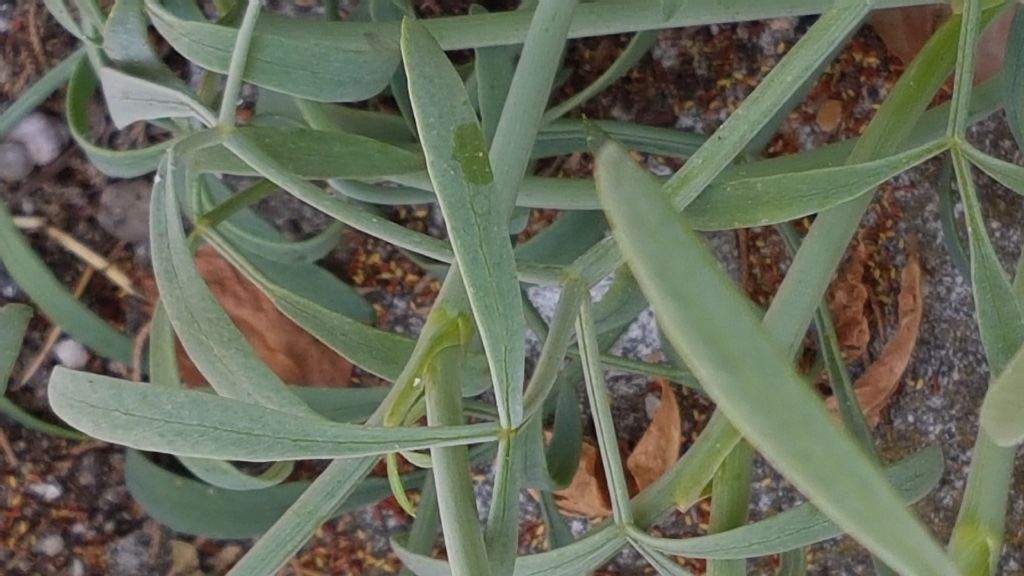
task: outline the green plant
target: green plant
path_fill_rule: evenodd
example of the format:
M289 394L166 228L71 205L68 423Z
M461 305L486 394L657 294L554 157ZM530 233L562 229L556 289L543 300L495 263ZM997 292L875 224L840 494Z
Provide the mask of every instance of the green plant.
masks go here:
M861 138L784 158L749 162L823 67L872 9L919 3L914 0L836 0L710 139L630 124L559 119L567 110L607 86L650 46L652 30L702 23L819 12L814 1L539 0L514 11L416 22L403 2L369 0L365 21L299 21L261 12L261 2L218 2L218 20L211 23L190 0L116 0L108 14L91 0L76 2L78 17L60 0L46 0L50 11L83 46L0 116L0 134L67 79L67 119L73 136L100 170L121 178L155 172L150 240L161 298L149 339L148 386L56 368L50 381L53 411L86 434L137 449L173 454L204 483L172 474L130 449L127 461L128 486L146 510L175 529L223 537L262 536L231 574L272 574L326 518L393 493L409 508L405 489L423 487L415 527L393 547L415 574L578 574L599 567L626 545L635 547L662 574L686 573L666 555L707 558L714 574L744 573L746 558L782 553L784 574L802 573L803 546L847 532L875 554L879 571L921 575L993 573L998 561L1015 444L1021 440L1022 292L1001 270L986 232L971 178L972 165L1024 195L1024 170L971 148L964 135L970 119L1003 107L1019 136L1024 82L1024 16L1017 12L1004 77L972 90L975 42L985 23L1017 3L966 1L914 59ZM879 183L937 155L949 155L967 214L969 268L985 350L996 377L986 404L963 507L947 554L904 505L926 494L942 473L941 453L933 446L882 470L852 393L821 299ZM336 229L301 244L287 242L248 207L278 188L355 229L384 239L446 273L444 285L417 340L368 325L350 289L312 264L337 240ZM190 251L202 242L212 245L295 322L363 370L393 383L388 389L311 390L286 386L254 353L200 279ZM703 389L720 408L695 443L659 481L630 500L602 376L606 366L670 378ZM779 224L796 251L786 279L767 312L755 311L719 268L695 232ZM20 237L6 209L0 209L0 259L42 310L95 352L118 360L130 357L130 337L114 331L62 289ZM574 385L584 380L613 503L613 517L576 542L567 537L549 494L573 478L582 433ZM547 108L566 39L622 32L638 33L614 69L568 104ZM811 500L767 520L745 523L753 448L764 455ZM648 302L686 368L610 356L609 346ZM88 104L99 89L117 126L143 120L170 131L171 139L135 151L106 150L89 141ZM816 322L847 430L834 426L819 399L791 364L810 322ZM645 530L670 510L696 503L712 486L714 534L680 541L656 537ZM552 551L518 558L519 494L526 487L540 491L552 526ZM437 201L446 220L449 240L434 239L381 218L372 206ZM597 155L594 181L532 177L531 160L591 148ZM172 47L204 71L195 92L158 58L146 38L150 23ZM468 467L474 459L494 462L495 489L486 524L481 531ZM515 246L508 238L529 206L565 210L559 221L530 241ZM7 372L28 315L23 307L0 310L0 368ZM180 389L173 343L175 333L217 395ZM635 163L626 149L688 158L682 169L663 183ZM522 283L561 287L557 312L548 326L522 297ZM236 126L236 104L244 82L258 87L257 113L252 123ZM327 469L312 483L288 481L295 459L330 459ZM401 117L347 107L388 89L402 111ZM524 369L526 327L543 339L542 356L529 380ZM953 102L925 111L935 93L955 69ZM460 71L444 55L451 49L473 49L475 65ZM812 213L817 219L802 241L783 224ZM228 461L276 462L261 475L248 475ZM613 274L613 290L592 304L588 288ZM449 561L428 557L438 529L443 532ZM235 191L225 175L256 177L258 184ZM399 475L397 453L427 471ZM389 479L366 478L381 457L388 463ZM554 440L545 448L542 424L553 417ZM663 265L666 252L687 267ZM474 399L489 391L494 403Z

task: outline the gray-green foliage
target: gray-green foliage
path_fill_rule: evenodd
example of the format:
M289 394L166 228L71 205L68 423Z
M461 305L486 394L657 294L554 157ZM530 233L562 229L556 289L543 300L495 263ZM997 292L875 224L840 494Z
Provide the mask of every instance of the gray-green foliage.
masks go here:
M49 390L53 411L82 432L133 448L176 455L197 480L165 470L131 449L125 477L143 508L176 530L230 539L264 534L231 574L271 574L288 560L324 520L396 492L424 487L416 525L392 544L407 569L417 574L579 574L599 567L626 546L632 546L661 574L687 574L669 555L710 559L721 573L743 571L743 559L782 553L782 574L805 573L803 547L847 532L899 573L981 575L997 570L1015 444L1024 439L1023 282L1012 284L994 254L972 180L972 165L1024 195L1024 168L985 155L964 140L968 122L1004 107L1016 137L1021 138L1024 18L1014 18L1004 78L972 90L975 43L984 25L1017 3L970 1L931 37L860 138L779 159L746 161L870 10L919 3L914 0L710 0L538 0L513 11L416 22L406 2L372 0L359 21L301 20L263 12L260 0L218 2L218 19L210 20L193 0L115 0L107 13L92 0L45 1L53 16L83 45L0 115L0 135L66 81L66 114L71 135L99 170L116 178L156 172L150 222L153 263L161 296L149 338L148 385L66 370L54 371ZM968 250L957 252L971 275L983 341L994 375L962 508L948 554L904 505L925 496L942 474L942 454L933 446L882 469L852 397L829 321L818 305L877 185L937 155L948 155L966 211ZM625 74L653 46L658 29L811 13L823 14L729 120L709 138L622 122L591 122L561 118ZM199 242L215 248L293 321L356 366L391 383L383 388L317 391L285 385L259 358L205 286L190 257ZM631 499L620 460L603 371L610 368L669 378L710 395L719 409L695 443L661 479ZM315 263L338 244L343 225L393 243L445 280L419 338L379 330L367 302ZM784 224L809 215L818 215L770 309L761 317L720 269L695 231ZM103 357L131 362L131 336L117 331L72 297L31 250L5 207L0 207L0 260L44 314ZM553 505L552 491L567 484L580 457L582 427L575 393L585 382L614 515L574 542ZM626 32L636 34L620 59L580 94L549 107L567 39ZM752 446L807 496L809 502L762 521L744 524ZM315 238L292 243L248 207L281 190L338 221ZM843 405L844 434L792 364L792 356L813 320ZM609 354L610 345L649 302L680 365L653 364ZM143 120L170 132L169 139L135 150L111 150L92 141L90 103L101 96L118 127ZM674 508L694 506L715 482L715 534L678 540L652 536L647 530ZM539 490L552 536L552 551L517 558L520 491ZM447 239L434 238L382 218L378 206L438 202L448 229ZM594 180L534 177L533 159L589 150L597 155ZM0 375L7 379L30 314L27 307L0 308ZM149 44L148 25L200 70L197 91L177 77ZM480 527L469 463L493 461L496 483L486 523ZM216 394L179 387L173 336L177 336ZM564 210L552 227L523 244L513 241L528 207ZM558 309L549 326L522 296L529 283L561 287ZM632 160L630 152L693 158L664 183ZM292 461L313 458L332 461L314 482L288 481ZM1 410L21 423L70 438L77 434L36 419L2 397ZM256 116L236 127L236 101L244 82L257 87ZM524 369L527 327L543 341L541 357L529 380ZM386 91L398 103L399 116L354 106ZM955 66L953 103L924 111ZM442 50L474 49L475 66L456 68ZM228 461L275 462L263 475L248 475ZM612 273L612 290L593 304L588 289ZM442 531L450 561L429 557L436 531ZM428 470L399 475L396 454ZM367 478L384 455L390 478ZM257 179L236 190L227 175ZM554 440L546 447L542 428L550 423Z

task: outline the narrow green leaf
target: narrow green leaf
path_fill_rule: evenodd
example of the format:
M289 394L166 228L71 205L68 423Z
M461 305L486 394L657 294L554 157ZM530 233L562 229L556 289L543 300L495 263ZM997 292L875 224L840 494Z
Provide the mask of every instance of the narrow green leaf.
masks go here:
M580 310L576 328L581 359L584 368L583 372L600 453L609 491L611 496L613 517L616 524L622 526L632 524L632 509L629 504L629 491L618 447L618 443L608 398L609 394L599 359L599 346L595 332L589 294L580 301Z
M970 278L970 264L967 250L958 228L954 197L955 193L952 185L953 177L953 171L952 162L949 155L944 155L937 185L938 208L942 229L942 239L946 249L960 274L965 278Z
M512 45L477 49L475 53L474 68L481 127L485 137L485 142L490 146L509 93L520 47ZM469 7L472 14L484 14L488 11L477 3Z
M568 29L568 38L612 35L647 30L707 25L717 23L820 14L827 8L819 0L787 0L781 5L760 0L745 0L717 1L701 5L701 10L682 10L665 19L662 0L603 0L582 3ZM472 15L426 20L428 29L445 51L524 43L535 10L513 10L484 15ZM365 23L313 21L301 20L302 25L291 25L308 32L286 37L289 41L283 48L289 48L288 62L304 55L319 58L324 56L323 49L324 44L350 48L354 42L350 36L368 35L357 47L378 40L386 47L397 46L400 33L398 24L393 22ZM232 44L234 32L226 28L227 32L214 34L217 39L215 47L204 47L201 56L206 60L227 62L229 58L225 52ZM870 7L880 9L919 4L922 0L876 0ZM285 60L268 49L266 56L268 68L272 62L284 66ZM199 38L207 38L200 32L176 25L195 34L186 40L190 43ZM147 4L151 12L170 11L156 4ZM162 21L157 27L163 36L169 35L160 27L170 25ZM183 7L195 13L194 3L188 2ZM184 54L179 39L171 44ZM316 28L308 28L306 24L317 24ZM191 45L189 50L199 50ZM190 60L196 59L186 53Z
M953 566L925 528L903 506L899 497L865 454L835 425L817 397L796 372L780 349L773 344L742 296L696 234L675 214L648 172L634 163L623 148L610 142L602 146L597 155L597 188L612 222L615 236L670 340L708 392L746 437L817 505L892 566L909 574L956 574ZM683 266L665 266L663 252L668 249ZM767 378L775 383L769 390L757 384ZM799 428L788 425L790 421L801 421Z
M0 113L0 139L4 138L8 132L12 129L28 114L47 99L54 92L70 78L73 71L83 59L85 53L83 48L79 48L67 56L58 64L49 70L40 78L23 92Z
M711 534L719 533L743 526L747 521L748 511L751 492L751 479L753 471L753 448L745 441L739 441L716 472L712 485L711 500L711 515L708 529ZM741 559L709 560L707 567L707 576L744 576L747 572L747 562Z
M595 569L609 561L626 543L626 538L620 531L604 529L569 545L547 552L519 557L513 576L577 576ZM454 574L447 561L412 553L399 538L391 538L392 548L404 565L420 576L450 576Z
M721 230L777 224L826 210L865 196L882 183L940 153L949 146L944 139L936 139L914 148L875 160L855 164L825 167L791 166L794 171L786 171L787 166L770 160L726 171L686 208L686 213L693 227L700 230ZM577 210L593 210L599 208L593 184L586 180L547 178L527 178L518 201L522 206ZM409 183L416 181L416 175L398 178ZM780 173L775 167L784 168Z
M659 538L640 533L634 535L640 542L662 552L697 558L718 559L738 559L751 558L781 553L840 536L844 532L812 505L806 502L763 520L724 532L686 539ZM934 446L919 451L886 469L886 475L906 503L912 503L924 497L938 482L944 473L942 451Z
M626 75L648 52L657 41L658 33L654 31L642 31L635 34L629 43L612 63L600 76L583 89L547 111L543 118L545 123L549 123L563 116L571 110L580 106L602 92L619 79ZM679 2L684 0L675 0Z
M704 136L683 132L676 129L640 125L633 123L613 121L592 121L588 122L633 149L641 152L683 158L687 158L707 140ZM588 150L586 127L582 121L570 119L558 119L542 127L534 144L531 156L535 159L569 154Z
M106 175L117 178L132 178L152 172L156 169L164 153L175 143L174 139L163 141L140 149L126 150L116 150L99 146L92 142L92 129L90 117L90 104L99 86L99 81L87 60L79 60L69 80L65 103L65 113L71 136L87 155L92 165Z
M709 139L665 185L664 192L671 198L673 208L680 211L696 198L746 147L775 113L804 82L807 76L818 69L821 61L831 55L831 47L841 42L856 29L872 8L870 4L861 0L849 0L834 2L761 82L743 103Z
M376 32L381 26L354 22L337 23L289 18L268 13L260 15L253 38L244 80L280 92L322 102L360 101L374 96L386 86L399 62L397 37L387 38ZM196 65L218 73L227 73L234 49L237 31L231 28L206 22L190 21L176 16L157 0L147 0L146 5L153 24L162 37L176 50Z
M806 551L802 548L799 548L780 554L780 566L775 576L805 576L807 571L806 560Z
M965 155L954 149L952 158L958 185L963 203L968 233L971 265L971 277L977 316L982 342L993 374L1000 374L1024 341L1024 313L1014 294L1010 281L1000 262L987 232L984 217L973 181L970 166Z
M654 567L659 576L692 576L692 573L676 563L672 559L658 551L651 548L641 543L633 541L632 543L634 547L644 558L650 564Z
M1012 446L1024 440L1024 371L1024 351L1018 351L1005 368L990 385L983 404L981 414L981 424L1000 446Z
M781 223L826 210L871 193L882 183L942 152L949 146L943 138L897 154L861 163L766 176L732 179L726 175L710 186L687 207L685 213L694 228L701 230L734 229Z
M194 457L261 462L310 458L350 458L407 450L485 442L495 439L495 427L491 423L451 427L409 428L383 428L331 422L319 417L307 418L252 404L199 392L141 385L127 381L57 368L51 377L49 392L51 405L56 413L75 427L97 438L139 449Z
M414 152L365 137L348 133L295 128L239 127L237 131L291 172L305 179L356 178L377 178L421 171L425 168L422 156ZM200 171L249 176L260 174L257 170L225 148L215 146L197 157L195 165Z
M99 74L107 104L107 108L116 127L123 129L135 121L171 118L195 118L211 126L216 123L212 113L192 97L179 89L148 80L110 68L100 68Z
M44 5L57 22L74 37L83 40L84 36L75 17L68 8L64 0L43 0ZM0 131L0 137L2 137L2 131Z
M16 361L21 351L22 341L30 321L34 313L31 307L21 304L8 304L0 308L0 397L6 392L9 377L14 367Z
M283 264L294 265L311 264L325 257L338 245L344 226L338 222L332 222L323 231L303 240L291 241L247 207L278 191L277 186L265 180L234 194L221 179L206 174L200 181L198 192L189 208L192 214L202 214L195 218L195 228L192 235L201 235L210 228L214 228L232 242L249 247L249 251L259 254L262 258Z
M559 512L553 496L551 492L546 490L540 490L540 503L541 509L548 532L548 536L551 549L555 549L565 547L572 544L574 540L571 531Z
M556 220L527 241L515 247L516 258L521 261L528 261L542 264L569 265L604 237L608 226L602 213L596 212L573 211L560 214Z
M26 428L33 430L55 437L76 441L89 440L88 436L62 426L45 421L28 412L6 397L0 395L0 412L15 422Z
M345 460L335 460L327 468L295 501L262 536L248 553L228 572L228 576L260 576L276 573L303 545L316 530L354 494L379 459L375 457Z
M172 152L167 161L167 169L158 173L152 193L150 225L154 273L164 307L184 348L197 367L219 394L302 416L316 414L292 393L280 379L256 354L251 346L214 297L200 275L187 245L176 196L187 196L188 172L180 167Z
M683 7L687 5L687 0L661 0L663 16L667 19L669 19L682 10Z
M42 312L76 340L104 357L128 364L132 357L132 342L130 338L114 329L70 293L53 274L43 261L32 250L16 226L5 205L0 202L0 260L18 286L25 291Z
M866 195L818 214L802 246L794 257L786 276L765 316L765 323L788 352L795 353L832 278L872 199L872 195ZM912 136L915 123L922 118L934 94L946 79L955 62L954 46L959 32L958 17L953 16L936 31L898 81L868 127L844 160L850 165L880 158L894 153ZM929 117L929 124L935 122L936 137L941 136L946 117Z
M247 164L256 168L260 175L273 182L297 198L351 227L384 240L398 246L435 259L450 262L455 256L447 242L414 231L386 219L348 199L327 194L321 189L297 176L255 144L238 130L227 140L226 146Z
M525 331L513 252L508 237L506 214L502 208L488 158L484 138L459 76L437 44L419 23L405 20L402 48L414 111L430 175L444 215L450 237L494 380L496 400L503 427L515 427L522 421L522 384L524 379Z
M233 539L252 538L266 531L311 484L307 481L290 482L263 490L242 492L220 489L178 475L158 466L136 451L128 450L125 456L125 482L133 497L148 514L176 532L213 538ZM341 507L334 510L332 515L355 511L389 496L388 484L380 478L370 478L362 481ZM417 487L425 475L421 472L413 472L404 480L409 487Z
M989 239L968 160L960 148L952 149L952 160L964 206L971 253L971 275L977 319L986 356L992 374L1001 374L1024 342L1024 312ZM949 545L950 553L961 569L969 573L978 573L987 567L989 573L995 573L999 561L1004 531L1006 508L1016 451L1014 447L997 445L986 427L982 427L976 439L963 500Z
M420 497L420 501L416 517L410 530L405 538L406 548L415 554L430 554L435 545L440 527L440 514L433 476L428 476L424 482ZM411 576L412 572L407 568L403 568L399 576Z
M415 137L402 117L392 114L359 109L341 105L326 104L299 99L294 100L301 112L302 118L315 130L332 130L355 134L394 144L411 144L415 142Z
M957 148L977 167L1004 186L1018 194L1024 195L1024 168L989 155L968 144L964 144Z
M499 198L495 203L502 218L507 218L512 214L521 183L528 168L532 146L543 123L543 113L551 94L557 72L561 63L568 32L579 0L559 0L539 3L533 11L523 46L523 50L509 89L509 95L501 114L489 153ZM519 10L523 14L529 11Z
M951 111L947 131L950 136L960 139L965 135L969 120L969 105L975 77L977 43L982 29L981 10L981 0L964 0L962 15L951 103Z

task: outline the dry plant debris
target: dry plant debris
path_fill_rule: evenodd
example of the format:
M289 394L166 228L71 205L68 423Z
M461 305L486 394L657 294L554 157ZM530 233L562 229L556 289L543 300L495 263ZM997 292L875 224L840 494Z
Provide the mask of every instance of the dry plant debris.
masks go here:
M865 265L867 253L863 245L859 243L850 256L843 271L833 287L829 296L829 306L834 322L838 339L844 360L849 363L865 357L870 339L870 327L864 310L868 300L868 289L864 281Z
M901 377L906 369L916 344L922 316L921 271L916 255L912 248L908 261L901 274L901 286L898 301L899 321L895 335L887 342L879 358L869 365L861 377L853 385L859 403L869 424L873 427L879 423L882 413L898 387ZM826 402L833 414L837 414L837 404L833 396Z
M261 359L287 384L328 387L348 387L351 379L353 365L299 327L280 312L264 294L212 248L207 246L196 251L195 262L200 274L227 314L244 335ZM178 358L183 383L193 386L204 385L206 381L179 345ZM151 300L155 302L156 286L152 278L143 281Z
M676 462L682 445L682 428L679 406L671 386L666 380L657 380L660 391L661 401L646 431L626 459L626 467L632 480L631 489L634 494L652 484ZM569 487L555 493L556 502L560 510L567 515L597 518L608 516L612 513L609 493L599 452L595 446L584 441L579 467Z

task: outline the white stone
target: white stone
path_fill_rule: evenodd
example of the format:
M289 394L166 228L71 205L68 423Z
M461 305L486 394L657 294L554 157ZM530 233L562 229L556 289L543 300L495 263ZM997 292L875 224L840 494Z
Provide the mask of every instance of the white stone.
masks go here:
M54 483L35 483L28 486L28 491L34 496L45 502L50 503L54 502L62 496L63 492L62 488L58 485Z
M69 338L65 338L56 344L53 351L59 363L63 366L72 369L83 369L90 359L90 355L83 345Z
M52 534L39 539L34 546L34 550L49 557L55 557L65 550L65 545L64 540L58 535Z
M67 142L67 135L64 128L58 120L40 112L33 112L20 121L8 135L7 140L11 142L18 142L24 145L34 164L38 166L44 166L54 161L62 152Z

